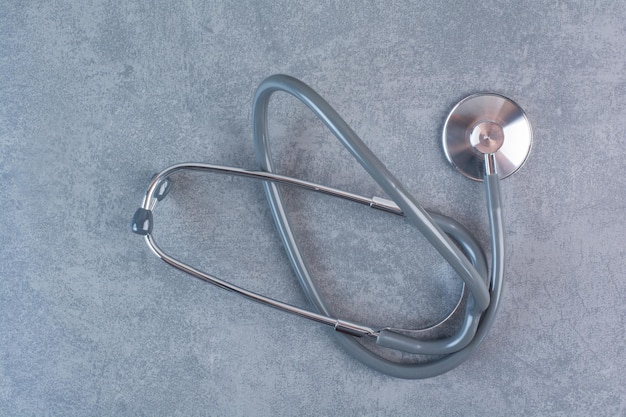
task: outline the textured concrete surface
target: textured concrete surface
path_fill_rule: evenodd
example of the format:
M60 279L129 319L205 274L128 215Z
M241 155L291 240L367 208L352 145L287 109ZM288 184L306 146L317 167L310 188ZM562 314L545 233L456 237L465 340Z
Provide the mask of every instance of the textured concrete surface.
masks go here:
M620 1L419 2L209 2L192 0L183 2L0 2L0 415L254 415L265 416L344 415L542 415L551 416L626 415L625 278L624 171L626 127L626 3ZM438 141L445 115L461 97L483 90L510 96L525 108L534 126L535 140L531 157L521 171L504 182L508 272L502 307L494 331L469 361L446 375L423 381L396 380L367 369L340 349L326 329L248 302L172 270L151 254L141 239L129 232L128 223L152 174L172 163L191 160L256 168L251 139L251 97L260 80L273 73L287 73L306 81L330 101L399 179L426 207L457 218L488 244L482 187L456 174L446 163ZM424 325L451 307L460 287L450 269L402 219L324 197L289 190L287 199L316 279L341 316L375 324ZM175 188L155 214L158 239L171 252L219 276L296 304L307 306L274 230L260 185L240 179L186 174L176 177ZM281 172L376 196L378 187L308 112L292 99L277 96L272 105L272 134Z

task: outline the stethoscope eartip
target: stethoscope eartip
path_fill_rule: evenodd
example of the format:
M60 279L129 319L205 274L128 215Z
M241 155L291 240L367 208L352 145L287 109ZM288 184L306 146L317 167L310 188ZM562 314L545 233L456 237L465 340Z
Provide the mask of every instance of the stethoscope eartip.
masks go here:
M167 177L161 181L156 189L153 196L159 201L163 200L167 195L171 189L172 183L171 178ZM153 181L158 174L155 174L151 177Z
M152 232L153 222L153 216L151 210L146 209L139 207L135 212L132 218L131 223L131 230L133 233L145 236Z

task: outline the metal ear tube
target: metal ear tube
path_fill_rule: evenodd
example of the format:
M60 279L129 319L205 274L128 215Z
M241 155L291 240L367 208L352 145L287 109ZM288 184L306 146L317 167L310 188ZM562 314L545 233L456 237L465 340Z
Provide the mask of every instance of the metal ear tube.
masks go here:
M326 101L308 86L297 79L284 75L274 75L263 81L257 89L253 104L253 136L256 155L262 170L252 170L201 163L176 164L163 170L154 176L139 208L133 217L130 230L143 236L150 249L168 264L206 282L283 311L334 327L338 342L354 357L368 366L395 377L414 379L431 377L446 372L462 363L486 336L493 323L499 302L504 274L504 240L499 181L517 170L526 159L532 140L530 125L525 115L515 103L499 95L488 94L471 96L458 103L447 118L443 135L444 150L450 163L465 176L475 180L484 181L492 244L491 269L489 269L484 251L464 227L451 218L426 211L391 173ZM462 306L461 300L467 295L463 322L453 335L440 339L423 339L415 336L425 329L374 328L338 318L324 301L308 269L285 210L279 185L290 185L341 198L404 217L422 233L464 281L463 294L453 310L432 328L446 323ZM241 288L190 266L166 254L157 244L153 235L153 210L169 191L172 184L170 177L184 169L240 176L262 181L273 217L293 268L306 296L316 311L302 309ZM298 98L320 119L381 187L390 198L367 197L275 173L269 147L268 106L271 94L281 91ZM357 341L359 337L371 338L380 346L413 354L436 356L430 361L410 364L395 362L382 357Z

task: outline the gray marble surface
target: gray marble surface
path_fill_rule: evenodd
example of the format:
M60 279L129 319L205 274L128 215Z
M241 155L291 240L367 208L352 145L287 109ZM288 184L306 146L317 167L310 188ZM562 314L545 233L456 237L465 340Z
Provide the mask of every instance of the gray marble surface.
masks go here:
M183 2L1 1L0 21L0 415L228 415L232 416L379 415L467 415L626 416L626 391L624 171L626 127L626 2L614 1L350 2L209 2L192 0ZM397 380L366 368L338 347L329 330L248 302L177 272L159 261L127 226L153 173L177 161L201 161L256 169L251 137L251 99L258 82L275 72L297 76L321 93L424 206L460 220L488 247L483 189L447 166L439 141L445 115L460 98L479 91L492 91L511 97L523 106L534 126L534 151L521 171L503 182L507 247L507 281L497 323L488 338L466 363L444 376L418 381ZM287 200L312 269L326 297L341 316L374 324L413 326L425 325L453 306L460 284L446 264L404 220L326 197L290 190ZM236 178L183 174L175 178L175 188L155 214L158 240L171 252L216 275L303 307L307 305L277 237L260 184ZM279 95L272 103L272 130L279 171L367 195L381 195L378 187L301 104Z

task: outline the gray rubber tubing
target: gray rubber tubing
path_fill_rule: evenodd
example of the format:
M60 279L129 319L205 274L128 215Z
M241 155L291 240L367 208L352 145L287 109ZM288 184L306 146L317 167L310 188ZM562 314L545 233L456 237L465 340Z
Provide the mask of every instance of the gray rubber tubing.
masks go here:
M409 222L420 230L428 240L461 277L470 291L467 304L465 322L457 334L447 339L421 341L389 331L382 331L376 342L381 345L415 353L445 355L430 362L413 364L400 364L381 357L369 350L350 336L336 333L339 343L354 357L368 366L392 376L410 379L426 378L445 373L463 362L484 338L493 324L499 301L502 285L504 252L498 175L485 176L485 183L492 241L492 270L489 276L483 250L462 226L448 217L430 214L423 209L325 100L309 87L297 79L284 75L274 75L263 81L256 91L253 106L253 137L256 155L262 170L274 172L269 144L268 127L268 108L270 96L278 90L295 96L314 112L399 207ZM308 299L320 313L332 315L330 308L324 303L314 282L311 277L292 230L278 186L266 181L264 187L273 217L293 268ZM450 234L463 247L462 252L446 234Z

